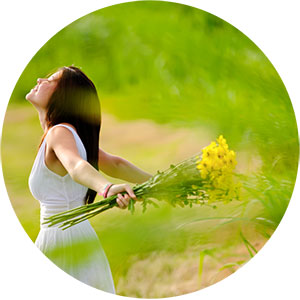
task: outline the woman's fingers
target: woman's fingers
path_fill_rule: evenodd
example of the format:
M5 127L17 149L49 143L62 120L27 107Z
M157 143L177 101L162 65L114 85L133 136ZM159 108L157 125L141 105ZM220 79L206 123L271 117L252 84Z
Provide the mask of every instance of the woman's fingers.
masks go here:
M132 189L129 185L125 185L125 189L128 194L130 197L131 198L135 200L137 200L137 198Z
M117 198L116 201L118 205L119 208L123 209L125 207L123 203L120 199Z
M137 198L129 184L119 184L117 185L113 185L110 189L107 195L108 197L112 195L117 195L116 201L120 208L126 208L129 204L130 199L137 200ZM125 192L123 195L120 193Z
M130 198L128 194L125 194L123 195L119 193L117 196L118 196L116 201L117 201L118 204L120 208L126 208L129 204L129 202Z
M124 208L125 206L125 204L123 202L123 198L122 194L118 193L117 195L117 199L116 200L120 208Z

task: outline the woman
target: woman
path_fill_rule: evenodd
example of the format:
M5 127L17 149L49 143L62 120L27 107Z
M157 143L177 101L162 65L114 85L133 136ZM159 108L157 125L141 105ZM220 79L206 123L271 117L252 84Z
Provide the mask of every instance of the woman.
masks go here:
M123 159L106 153L98 147L101 122L100 111L100 105L95 86L89 78L78 68L72 66L61 68L49 77L37 80L37 85L26 95L26 99L34 105L38 112L41 125L44 131L40 147L29 178L29 187L34 197L41 202L41 228L35 243L40 250L57 265L71 275L81 281L94 287L108 292L115 293L115 289L109 264L99 240L88 220L74 226L64 231L58 227L48 227L43 224L45 217L82 205L93 202L97 193L107 197L117 194L117 202L120 208L127 208L130 198L137 200L135 195L129 184L112 184L98 172L98 168L111 177L115 177L135 183L142 183L152 176Z

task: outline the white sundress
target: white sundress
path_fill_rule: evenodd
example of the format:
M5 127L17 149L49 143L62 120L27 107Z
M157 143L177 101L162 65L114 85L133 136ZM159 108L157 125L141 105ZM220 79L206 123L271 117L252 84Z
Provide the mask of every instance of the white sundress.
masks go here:
M42 252L60 268L75 278L95 288L115 294L115 289L110 267L107 258L96 233L88 220L84 221L65 230L58 228L59 224L53 227L49 227L42 224L45 218L57 213L65 211L84 204L84 198L88 188L73 181L69 174L61 176L48 169L45 163L45 154L46 138L45 138L37 154L29 179L29 187L32 194L40 203L40 230L37 238L35 244ZM76 131L69 126L59 124L53 127L62 126L69 129L73 134L80 155L83 159L87 159L85 148Z

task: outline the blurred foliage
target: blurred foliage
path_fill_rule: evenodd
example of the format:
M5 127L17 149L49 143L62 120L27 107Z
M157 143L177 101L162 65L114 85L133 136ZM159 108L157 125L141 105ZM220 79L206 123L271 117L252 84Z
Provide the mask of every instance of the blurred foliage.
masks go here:
M298 139L295 115L287 92L277 72L259 48L236 28L215 16L190 6L168 2L152 1L136 1L108 7L94 12L74 22L63 29L46 43L31 60L21 76L12 95L11 102L23 101L25 95L35 83L37 77L45 76L60 66L73 64L81 67L95 82L101 99L103 110L114 114L123 120L150 119L160 123L167 123L175 126L194 127L205 124L215 131L215 135L222 134L228 139L231 146L235 148L239 146L256 149L269 167L272 163L278 172L282 172L285 168L297 170L298 156Z

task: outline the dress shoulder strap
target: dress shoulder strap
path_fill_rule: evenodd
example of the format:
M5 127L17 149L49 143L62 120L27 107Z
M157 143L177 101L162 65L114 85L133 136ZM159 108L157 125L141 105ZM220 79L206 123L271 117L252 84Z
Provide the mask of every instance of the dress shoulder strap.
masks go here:
M50 130L55 127L60 127L58 126L63 127L64 127L68 129L74 134L75 132L75 135L79 137L76 131L70 126L63 124L56 124L58 125L54 125Z

